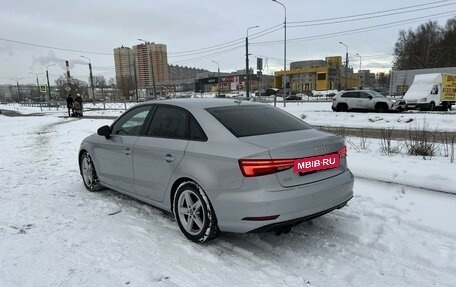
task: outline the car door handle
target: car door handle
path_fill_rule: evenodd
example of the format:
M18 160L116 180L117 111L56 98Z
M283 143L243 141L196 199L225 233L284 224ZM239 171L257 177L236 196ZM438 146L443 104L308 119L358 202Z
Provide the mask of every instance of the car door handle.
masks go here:
M169 163L174 161L174 157L170 154L168 154L162 158L163 160L164 161Z
M132 153L130 149L128 148L127 148L123 150L123 152L126 156L130 156Z

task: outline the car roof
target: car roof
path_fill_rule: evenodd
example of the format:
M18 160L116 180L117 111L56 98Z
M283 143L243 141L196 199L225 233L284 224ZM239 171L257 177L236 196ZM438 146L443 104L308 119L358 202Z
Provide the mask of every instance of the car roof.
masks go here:
M204 98L185 98L183 99L156 100L155 100L142 103L141 105L154 104L160 104L171 105L181 107L190 110L199 110L208 108L228 106L232 106L241 105L239 106L248 105L265 105L260 103L254 103L247 101L243 101L236 99L226 99Z
M367 89L358 89L354 90L345 90L340 92L364 92L362 91L366 92L373 91L375 90Z

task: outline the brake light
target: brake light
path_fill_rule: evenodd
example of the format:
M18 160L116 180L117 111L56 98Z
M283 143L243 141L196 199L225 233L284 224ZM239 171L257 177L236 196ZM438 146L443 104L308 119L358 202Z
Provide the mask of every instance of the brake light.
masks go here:
M242 172L244 176L249 177L265 175L271 174L288 169L293 167L294 163L294 159L282 159L278 160L239 160L239 164Z
M340 157L346 157L347 155L347 148L345 145L344 147L339 150L338 151L338 155L339 153Z

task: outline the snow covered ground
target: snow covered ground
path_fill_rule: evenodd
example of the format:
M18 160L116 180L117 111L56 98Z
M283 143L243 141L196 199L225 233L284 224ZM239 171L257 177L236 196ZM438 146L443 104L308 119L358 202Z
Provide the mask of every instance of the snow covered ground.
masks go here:
M349 138L348 151L349 166L355 175L354 197L346 207L296 227L288 235L276 236L270 233L258 234L222 234L218 239L203 245L191 243L181 235L173 219L152 207L112 191L90 193L85 190L78 171L77 152L81 140L102 125L112 123L111 119L65 118L65 110L43 112L45 116L13 117L0 116L2 157L0 171L0 286L456 286L456 276L456 178L456 163L451 163L449 159L438 155L430 160L398 154L389 157L381 154L379 140L367 139L366 149L359 149L360 138ZM402 116L414 117L417 122L425 118L427 123L440 129L455 131L455 115L426 114L393 114L343 113L347 122L338 118L343 114L330 112L326 103L306 104L289 104L286 109L298 116L306 114L305 120L312 124L324 125L326 120L335 126L359 121L364 126L378 125L379 121L371 122L367 118L378 116L385 118L383 125L402 126L396 119ZM40 112L39 108L24 109L18 106L0 106L0 109L12 109L27 113ZM96 111L93 115L119 115L122 111ZM442 124L442 116L448 117L448 123Z

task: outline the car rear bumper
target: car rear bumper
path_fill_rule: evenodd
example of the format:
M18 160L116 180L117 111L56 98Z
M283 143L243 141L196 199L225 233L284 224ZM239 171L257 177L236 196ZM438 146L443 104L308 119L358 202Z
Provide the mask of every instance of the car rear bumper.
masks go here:
M295 187L285 188L274 185L276 189L264 187L269 185L263 185L257 184L253 181L245 182L241 190L223 192L217 195L212 201L217 217L219 227L221 231L243 233L257 231L267 231L279 226L296 223L308 219L314 218L341 207L353 197L353 176L349 170L346 171L336 176L320 181Z

